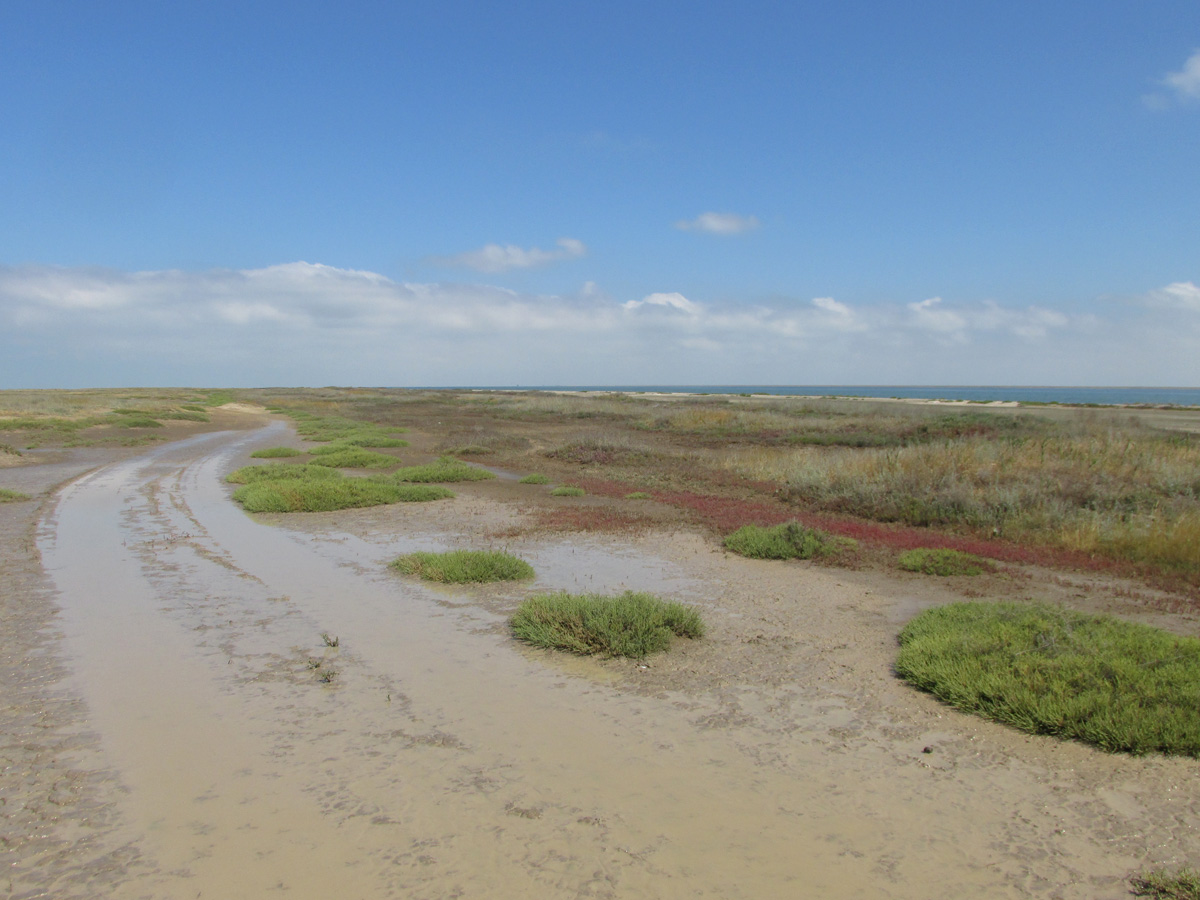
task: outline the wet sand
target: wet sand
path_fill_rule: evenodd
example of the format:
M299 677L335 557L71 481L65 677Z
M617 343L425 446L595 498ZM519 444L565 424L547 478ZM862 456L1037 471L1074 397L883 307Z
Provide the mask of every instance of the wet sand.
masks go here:
M489 538L525 515L511 481L459 486L456 500L325 514L250 518L231 502L222 478L255 448L285 442L287 426L276 421L256 430L202 434L110 462L61 488L38 521L23 503L5 506L5 600L4 847L9 894L15 897L656 897L1125 898L1127 874L1147 864L1183 864L1200 859L1200 791L1195 760L1125 757L1020 734L951 711L900 684L890 673L898 628L914 611L961 595L929 580L733 558L704 536L671 530L618 537L551 536L507 542L539 572L534 585L449 589L427 587L389 572L385 563L401 552L503 543ZM507 636L504 617L530 590L646 588L702 607L711 635L644 662L580 660L526 649ZM1033 578L997 578L976 590L1040 598L1052 589Z

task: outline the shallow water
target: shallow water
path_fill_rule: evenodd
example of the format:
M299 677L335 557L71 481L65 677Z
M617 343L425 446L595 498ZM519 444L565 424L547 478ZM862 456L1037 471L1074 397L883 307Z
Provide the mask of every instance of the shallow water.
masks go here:
M521 649L506 636L499 616L464 593L429 589L387 571L386 562L402 551L438 546L446 537L421 531L358 537L333 530L300 531L257 523L230 501L222 477L248 449L279 439L282 424L255 432L205 434L104 468L68 486L41 530L40 549L60 595L69 656L108 757L127 790L122 807L128 837L148 863L147 871L117 888L112 897L259 898L274 890L295 898L466 897L1017 897L1025 893L1001 874L1016 868L1007 813L995 809L1009 794L1028 807L1041 775L1011 760L992 768L977 793L938 796L934 767L896 769L888 743L872 738L890 726L885 710L868 723L855 706L830 693L731 686L746 717L777 720L777 731L714 725L716 704L703 697L641 696L615 690L596 667ZM625 549L558 540L531 551L539 581L521 590L655 588L720 606L678 563Z

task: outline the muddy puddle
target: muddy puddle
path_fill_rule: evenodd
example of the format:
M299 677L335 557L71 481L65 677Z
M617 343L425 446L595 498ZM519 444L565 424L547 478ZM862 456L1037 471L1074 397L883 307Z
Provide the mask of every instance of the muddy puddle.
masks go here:
M850 600L863 592L840 575L817 571L809 589L832 598L809 622L784 619L797 594L776 570L753 570L689 546L660 553L635 542L554 539L519 547L539 572L536 584L480 592L431 589L390 573L385 564L401 552L454 545L456 532L399 507L359 516L360 528L342 531L331 516L285 527L254 521L229 500L222 478L250 448L278 442L283 424L256 431L200 435L100 469L67 486L39 532L43 559L59 595L67 656L121 793L121 826L144 865L109 894L118 898L773 897L1121 897L1123 873L1143 860L1147 841L1195 850L1194 765L1157 760L1119 769L1084 748L1038 749L1030 761L1017 753L1025 741L989 727L950 725L933 704L891 685L886 669L889 604L865 609ZM706 690L682 690L679 679L626 690L627 670L522 649L505 634L503 613L532 589L615 590L650 589L703 606L715 624L713 647L748 626L747 596L777 596L739 644L749 653L771 644L792 669L770 683L705 661L712 649L686 650L672 666L710 667ZM1146 798L1177 784L1172 816L1147 809ZM863 658L882 672L871 682L853 675ZM829 636L838 615L854 623L849 638Z

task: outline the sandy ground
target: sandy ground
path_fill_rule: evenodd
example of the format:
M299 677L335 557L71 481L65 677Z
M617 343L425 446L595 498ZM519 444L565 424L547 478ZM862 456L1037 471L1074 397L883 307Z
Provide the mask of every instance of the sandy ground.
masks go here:
M230 502L221 477L256 447L295 442L284 424L247 414L237 428L139 451L75 451L3 472L0 484L37 495L32 502L0 504L2 671L0 822L6 893L17 897L676 897L1115 898L1128 896L1127 874L1148 865L1194 864L1200 857L1200 783L1195 760L1117 756L1016 732L953 712L892 677L896 632L915 611L967 595L1065 600L1196 634L1196 622L1143 609L1129 586L1017 569L963 582L740 559L703 535L669 529L631 535L498 538L540 508L570 501L509 479L459 486L456 500L348 512L251 519ZM582 660L526 649L509 638L504 618L531 590L654 590L702 607L711 634L643 662ZM501 545L533 562L535 584L494 588L430 588L388 572L386 562L409 550Z

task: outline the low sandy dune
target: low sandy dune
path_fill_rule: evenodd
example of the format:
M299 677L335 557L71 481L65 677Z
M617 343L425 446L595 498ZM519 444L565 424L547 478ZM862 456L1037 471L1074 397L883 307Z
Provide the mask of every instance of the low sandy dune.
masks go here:
M119 458L77 458L39 476L48 484L98 464L49 498L39 519L28 504L6 504L4 582L3 834L7 893L11 897L214 898L675 897L1120 898L1135 868L1200 860L1200 787L1195 760L1109 756L1083 746L1030 737L953 712L898 682L890 673L898 628L914 611L958 596L928 580L732 558L701 535L671 531L624 537L541 537L506 544L535 565L535 585L437 590L394 575L385 564L403 551L485 545L524 514L492 484L464 485L454 501L253 520L230 501L223 477L255 448L288 440L286 425L265 420L256 430L210 432ZM578 660L522 648L506 633L505 616L530 590L646 588L702 607L711 635L644 662ZM1021 597L1036 592L1028 578L992 587Z

